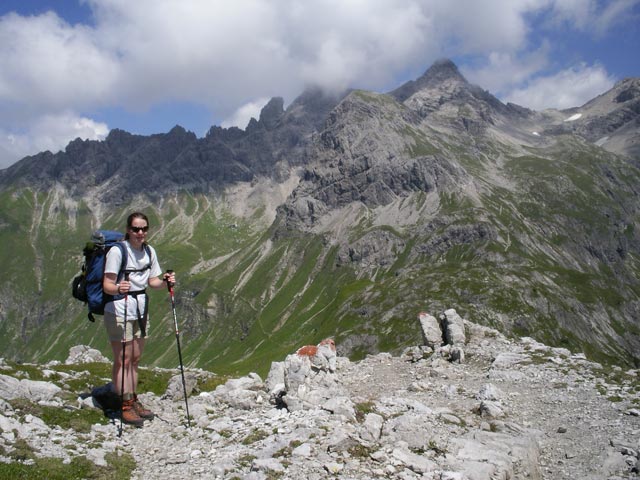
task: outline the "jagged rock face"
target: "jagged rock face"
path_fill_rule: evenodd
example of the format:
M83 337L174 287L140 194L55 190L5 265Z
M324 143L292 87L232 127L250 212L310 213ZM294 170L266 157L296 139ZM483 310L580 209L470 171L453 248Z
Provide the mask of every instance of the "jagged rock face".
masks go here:
M214 126L203 140L177 126L166 134L158 134L147 137L135 135L119 130L112 130L105 141L83 141L78 139L70 143L64 152L55 153L45 152L25 159L0 173L0 185L27 185L40 189L48 189L55 183L61 184L69 190L72 196L79 197L93 193L98 189L103 203L120 202L140 193L140 185L144 185L144 195L160 196L179 190L202 192L221 191L226 186L237 182L250 181L259 175L281 179L288 176L287 167L305 163L307 146L313 133L330 110L339 101L340 96L325 94L318 90L309 90L302 95L284 112L282 98L275 97L263 108L259 120L252 119L245 131L234 127L226 129Z
M416 191L429 193L437 189L445 189L458 183L469 181L466 172L448 159L428 152L429 143L417 129L418 118L405 108L387 96L356 91L349 94L332 112L319 136L314 155L313 169L307 168L302 175L302 181L284 208L288 223L304 227L313 227L324 214L349 205L360 204L370 209L389 204Z

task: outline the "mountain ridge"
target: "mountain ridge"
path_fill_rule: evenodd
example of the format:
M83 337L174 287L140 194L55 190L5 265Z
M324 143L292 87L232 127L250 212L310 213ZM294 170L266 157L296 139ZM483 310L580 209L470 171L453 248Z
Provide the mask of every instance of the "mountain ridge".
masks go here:
M254 362L267 362L301 339L313 344L326 336L336 336L343 355L355 358L381 351L395 351L414 341L405 321L429 291L429 310L455 304L479 321L508 333L534 337L548 344L576 348L597 359L638 363L640 347L640 248L637 158L624 153L625 140L634 141L633 119L618 123L635 111L635 90L627 88L594 99L577 119L575 111L533 111L501 102L488 92L468 83L451 63L441 62L425 72L424 86L405 88L400 96L351 89L333 97L308 89L285 109L283 100L275 96L246 130L212 127L203 140L177 126L168 133L144 137L114 130L104 142L74 140L61 154L41 153L0 172L0 237L6 247L1 258L9 279L0 284L5 295L0 315L0 329L9 356L54 355L64 348L65 325L97 349L102 347L99 333L73 321L84 317L81 306L59 296L78 269L79 239L98 227L121 228L129 210L148 210L152 227L150 240L170 266L178 266L184 280L177 300L185 312L185 333L195 347L185 357L196 366L245 371ZM585 137L593 119L616 133L616 142L597 143ZM146 353L161 365L171 338L165 334ZM152 303L154 319L167 320L165 301Z

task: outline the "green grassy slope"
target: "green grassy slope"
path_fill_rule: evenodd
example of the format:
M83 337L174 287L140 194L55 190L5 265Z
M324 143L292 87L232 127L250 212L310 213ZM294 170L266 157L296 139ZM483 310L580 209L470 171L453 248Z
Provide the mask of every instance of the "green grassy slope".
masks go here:
M151 218L150 242L158 251L162 266L177 271L176 301L185 363L223 373L268 372L271 361L280 360L300 346L333 336L342 352L355 359L377 351L396 351L421 342L416 316L423 309L435 314L453 306L468 319L587 353L593 358L633 363L633 346L640 344L637 308L640 297L638 246L638 201L634 191L640 180L640 173L622 159L568 137L547 148L518 150L490 141L475 150L411 130L406 135L418 140L411 156L439 154L455 159L475 179L472 187L436 191L439 209L404 227L375 224L376 210L352 224L348 243L353 244L379 231L398 240L391 261L366 270L358 261L348 262L339 254L345 245L325 235L286 230L278 222L266 228L258 215L248 218L235 217L220 196L181 193L153 205L140 199L102 215L100 227L121 229L130 210L141 209ZM94 227L95 212L58 191L42 192L25 189L0 192L0 236L3 273L0 283L0 348L6 358L28 361L64 360L72 345L88 344L110 355L102 325L88 323L84 306L70 297L70 281L79 269L82 248ZM149 364L175 368L178 361L168 292L155 290L151 295L151 336L143 360ZM419 210L426 200L426 193L414 190L401 200L398 208Z

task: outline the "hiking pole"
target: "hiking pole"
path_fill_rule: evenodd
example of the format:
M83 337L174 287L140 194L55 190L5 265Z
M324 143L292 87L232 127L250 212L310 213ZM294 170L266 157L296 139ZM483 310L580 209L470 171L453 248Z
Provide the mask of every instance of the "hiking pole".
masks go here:
M177 345L180 367L184 398L185 402L186 412L188 428L190 428L190 419L187 395L183 363L180 343L178 326L177 319L173 286L173 283L168 280L168 277L166 281L171 303L174 322L174 327ZM174 270L167 270L167 274L172 274Z
M120 437L123 432L123 413L124 395L124 391L125 363L126 337L127 318L128 296L128 290L124 297L124 321L123 325L122 348L122 356L121 385L121 394L120 423L120 427L118 435ZM125 270L124 273L124 280L128 282L129 280L129 272Z

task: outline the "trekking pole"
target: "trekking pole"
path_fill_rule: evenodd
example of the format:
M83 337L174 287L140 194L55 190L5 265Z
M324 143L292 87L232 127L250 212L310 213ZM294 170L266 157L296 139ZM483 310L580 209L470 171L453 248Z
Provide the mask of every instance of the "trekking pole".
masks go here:
M178 354L179 358L181 375L186 411L187 420L188 428L190 428L190 419L187 395L183 363L179 335L174 295L173 284L167 278L167 286L170 297L171 303L174 322L174 327L177 345ZM167 270L167 274L172 274L174 270Z
M124 322L123 326L122 347L122 359L121 382L121 394L120 423L120 427L118 435L120 437L123 432L123 413L124 395L124 391L125 363L126 338L127 318L128 296L128 290L124 297ZM125 270L124 275L124 280L128 282L129 280L129 272Z

